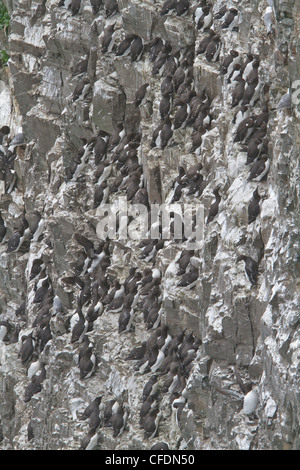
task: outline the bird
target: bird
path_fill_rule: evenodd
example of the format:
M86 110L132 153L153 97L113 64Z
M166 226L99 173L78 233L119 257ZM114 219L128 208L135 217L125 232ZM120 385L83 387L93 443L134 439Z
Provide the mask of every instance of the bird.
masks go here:
M211 29L210 29L207 36L201 40L198 46L197 50L197 54L201 54L205 53L208 46L212 39L215 35L215 31Z
M182 127L183 128L185 127L189 118L191 110L189 104L185 103L180 100L178 104L180 104L180 106L175 113L172 126L171 128L173 131Z
M24 402L26 403L30 401L33 395L37 394L38 393L42 390L42 384L41 386L43 379L44 378L39 375L35 375L31 380L31 382L26 386L24 394Z
M89 433L82 439L80 447L80 450L92 450L97 446L98 442L98 436L97 432L93 429L91 429L87 432Z
M78 308L77 313L76 311L77 320L72 327L72 324L71 327L71 343L79 342L80 344L83 340L84 336L87 331L88 325L88 323L83 314L81 308Z
M289 91L282 96L278 103L275 107L271 108L272 111L277 110L279 110L289 108L291 107L291 95Z
M8 151L10 152L14 152L15 148L24 144L25 140L24 135L22 132L20 132L16 134L10 142L9 144Z
M254 163L250 171L247 181L261 181L265 179L266 179L268 173L270 168L270 161L267 154L262 154L258 160Z
M108 18L113 15L113 14L118 12L118 5L117 0L105 0L104 8L105 10L106 18Z
M6 225L4 220L1 215L1 212L0 215L0 244L3 241L6 235L7 231Z
M150 394L153 395L155 395L157 391L159 385L158 380L158 374L153 374L145 385L143 389L142 396L142 400L145 401Z
M252 285L254 286L257 284L258 276L258 263L252 258L248 256L244 255L239 255L236 261L236 263L241 262L239 261L244 261L245 265L245 271L248 278Z
M177 284L178 287L186 287L189 289L193 288L195 286L199 276L199 272L198 269L192 266L190 271L189 271L184 274L182 278Z
M25 237L24 237L23 233L17 230L11 235L11 236L8 241L7 245L7 249L6 251L7 253L16 252L19 250L23 242Z
M33 332L32 332L28 335L24 335L20 338L22 342L19 354L21 358L22 364L24 364L28 362L31 358L35 349L36 341L33 337Z
M112 415L111 422L113 429L113 437L115 438L121 435L123 432L125 428L127 421L128 413L126 409L123 408L125 407L121 404L118 408L115 414Z
M205 51L205 54L207 61L211 62L215 62L218 60L220 51L221 44L220 39L220 35L216 34L212 37L212 38L210 42L208 44Z
M227 73L228 71L229 75L231 73L231 69L229 70L230 65L235 62L235 60L239 55L239 53L237 51L232 49L231 51L230 49L230 54L224 58L220 66L220 73L223 75Z
M106 157L108 146L109 135L104 131L100 130L98 133L97 137L95 138L95 142L93 150L94 160L95 158L95 164L97 165Z
M8 339L7 336L10 330L10 325L7 321L3 320L1 321L0 322L0 342Z
M102 5L102 0L90 0L91 8L92 6L93 14L95 15L97 14L99 10L101 5Z
M160 16L170 15L172 13L176 11L176 5L177 1L175 0L165 0L160 11Z
M220 201L221 201L221 197L219 193L219 186L213 190L213 194L215 195L215 199L214 203L211 204L206 222L207 224L213 220L218 213Z
M253 132L255 127L255 122L253 118L254 117L247 117L242 121L238 124L235 135L234 142L241 142L249 138Z
M176 5L176 15L178 16L182 16L188 13L189 9L189 4L190 0L177 0Z
M225 19L221 26L222 29L237 30L238 28L238 19L239 21L238 15L238 11L234 8L230 8L228 12L226 14Z
M214 15L214 19L219 19L223 18L223 17L227 11L227 6L226 4Z
M73 68L72 71L72 77L84 74L87 70L89 58L89 56L86 57L78 62Z
M197 7L195 11L194 18L197 30L199 30L203 31L210 27L213 21L213 15L211 5L202 5L204 6Z
M78 364L80 372L80 379L82 380L85 378L89 378L94 373L96 365L96 357L91 346L85 352L80 359Z
M232 97L232 101L231 106L232 108L238 106L242 101L244 96L245 86L245 80L241 77L243 76L239 75L233 80L238 82L234 89L233 88Z
M79 13L81 2L81 0L72 0L70 5L69 8L71 9L72 15L73 16L77 15L78 11Z
M39 359L37 352L33 352L31 359L32 361L27 370L27 377L31 380L33 376L37 374L37 373L40 369L41 365L41 361Z
M72 99L73 102L85 99L89 92L91 88L91 85L89 79L86 77L84 77L77 83L73 92Z
M156 436L157 434L158 426L161 415L158 409L159 408L154 408L149 411L148 415L144 418L143 426L144 430L144 439L152 438Z
M130 52L131 62L139 61L143 53L144 47L144 43L142 38L138 36L136 36L132 42L130 46Z
M93 401L88 404L88 405L84 410L81 416L80 415L80 420L87 420L91 415L95 409L98 410L99 410L102 400L102 396L97 396Z
M258 192L258 188L257 187L253 193L253 197L248 206L248 224L251 224L256 219L259 214L260 210L259 202L261 198Z
M101 40L101 51L102 53L111 52L113 48L115 40L116 34L116 33L114 29L115 25L115 23L105 26L104 31Z
M149 83L147 82L140 86L135 95L134 104L134 105L136 108L140 106L144 101L146 99L149 92L151 88Z
M263 19L267 30L267 35L269 36L273 31L273 21L274 19L273 8L270 4L265 10L263 15Z

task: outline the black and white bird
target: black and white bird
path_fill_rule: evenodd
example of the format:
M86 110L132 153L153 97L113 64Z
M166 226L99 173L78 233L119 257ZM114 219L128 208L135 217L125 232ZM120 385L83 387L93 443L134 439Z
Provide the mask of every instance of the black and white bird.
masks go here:
M252 258L248 256L243 255L239 255L236 261L236 263L241 262L239 261L244 261L245 265L245 271L248 278L252 285L256 285L257 284L258 276L258 263Z
M31 358L35 349L36 344L36 340L33 337L33 332L32 332L28 335L23 335L21 338L21 342L22 342L19 354L21 358L22 364L24 364L28 362Z
M149 83L145 83L139 87L135 95L134 104L136 108L138 107L146 101L147 99L151 88Z
M177 1L175 0L165 0L160 11L160 16L170 15L174 12L176 11L176 5Z
M143 39L139 36L136 35L136 36L131 43L130 48L130 52L131 62L134 62L140 60L144 50L144 43Z
M72 102L84 100L87 96L91 88L91 84L89 79L87 77L83 77L76 85L72 96Z
M258 182L266 179L270 168L270 161L267 155L263 154L253 165L250 171L247 181L254 181Z
M257 187L253 193L253 197L250 202L248 206L248 224L253 223L259 214L260 210L260 208L259 203L261 198L258 192L258 188Z
M89 347L81 357L79 361L78 365L80 372L80 379L83 380L83 379L91 377L95 370L97 361L96 360L96 356L94 352L92 347Z
M212 38L210 42L208 44L205 51L205 54L207 61L211 62L215 63L214 62L218 61L221 46L220 35L216 34L212 37Z
M106 17L108 18L114 14L118 12L118 5L117 0L105 0L104 6Z
M206 222L206 223L210 223L216 216L218 214L220 201L221 201L221 197L219 193L220 186L219 188L219 186L213 190L213 194L215 195L215 201L211 204Z
M102 7L102 1L104 0L90 0L91 8L92 6L93 14L95 15L97 14L100 8L101 5Z
M128 414L128 412L125 408L123 404L120 404L115 414L112 415L111 422L113 429L113 437L115 438L119 436L123 433L126 426Z
M72 15L73 16L77 15L80 9L81 4L81 0L72 0L70 5L69 7L71 11Z
M114 29L115 25L114 23L105 27L101 40L101 52L105 53L110 52L112 51L115 41L116 33Z
M6 235L7 231L6 224L0 213L0 244L3 241Z
M234 8L230 8L228 12L226 14L225 19L221 26L222 29L228 29L233 31L237 31L238 29L238 21L239 23L238 11Z
M196 8L194 15L194 19L196 27L198 30L203 31L211 27L213 20L213 16L212 9L211 5L204 5Z

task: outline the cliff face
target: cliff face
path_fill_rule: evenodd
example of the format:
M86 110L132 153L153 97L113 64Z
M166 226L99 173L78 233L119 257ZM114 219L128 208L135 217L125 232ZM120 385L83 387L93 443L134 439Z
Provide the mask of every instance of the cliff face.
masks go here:
M161 15L164 2L145 0L100 1L94 12L89 0L81 0L78 13L55 0L5 2L11 15L9 38L9 66L1 71L1 126L10 125L9 139L22 130L25 142L12 150L11 164L1 156L1 215L7 230L0 246L0 320L10 325L0 344L0 381L2 393L0 416L2 449L78 449L89 432L89 420L80 419L87 405L101 395L103 406L115 398L128 414L125 428L121 434L105 424L104 410L95 432L97 449L148 449L161 440L174 449L299 449L299 281L299 187L298 183L299 109L295 94L290 108L273 109L288 90L296 91L299 71L299 4L292 0L284 2L276 0L268 11L268 1L211 1L207 25L197 24L200 2L192 1L184 14L177 10ZM99 179L104 169L107 173L107 200L117 213L119 196L127 197L130 204L147 199L149 204L176 202L204 207L203 239L179 274L179 258L188 241L165 240L153 256L145 257L140 239L113 239L103 248L99 233ZM138 304L112 314L104 296L116 280L123 287L131 268L142 274L148 268L160 270L160 289L147 298L139 289ZM165 324L174 344L184 330L170 370L165 365L142 369L138 360L126 360L130 351L152 338L152 357L155 334ZM87 334L98 363L91 377L81 377L78 356L85 342L72 341L72 322L79 310L89 322ZM158 375L155 399L159 424L155 438L145 434L146 420L140 425L144 386L154 374ZM198 96L198 112L185 124L171 130L172 137L165 145L153 139L165 105L173 127L187 102L192 110ZM27 368L36 358L22 361L24 336L33 333L34 348L45 368L36 379L28 377ZM260 181L247 180L255 162L245 164L259 145L271 165L266 178ZM119 45L129 33L142 38L142 56L121 55ZM258 58L258 75L249 77L244 68L245 88L239 100L236 75L242 76L242 66ZM259 263L257 283L251 283L244 269L244 261L236 262L239 255L247 255ZM199 51L210 27L218 36L219 56ZM251 383L259 400L254 413L246 414L242 400ZM202 167L179 191L178 167L187 171L200 162ZM260 213L248 224L248 206L257 187L260 198ZM238 20L234 29L219 12L224 5L237 9ZM196 284L191 290L177 285L184 274L198 269ZM7 253L9 241L16 230L26 236L20 248ZM236 138L239 121L252 116L260 116L261 122L254 118L247 133ZM126 310L132 316L129 330L120 332L120 314ZM114 45L105 50L103 35L114 24ZM219 193L220 199L217 214L207 223L209 211ZM136 93L146 83L150 84L142 103L136 101ZM86 78L85 96L75 95L75 87ZM163 39L163 51L154 53L155 39ZM234 49L234 62L226 69L224 61ZM37 260L41 260L41 271L34 276L31 271ZM163 349L162 358L170 358L171 343ZM174 90L166 93L167 82L168 70ZM272 14L270 28L263 16L270 10ZM86 249L78 234L92 242ZM13 186L9 188L9 179L17 175ZM41 286L45 287L41 298L36 294ZM84 150L95 135L99 139ZM244 98L245 114L239 113ZM194 342L186 346L192 332ZM6 154L10 144L3 140ZM197 130L202 138L196 145Z

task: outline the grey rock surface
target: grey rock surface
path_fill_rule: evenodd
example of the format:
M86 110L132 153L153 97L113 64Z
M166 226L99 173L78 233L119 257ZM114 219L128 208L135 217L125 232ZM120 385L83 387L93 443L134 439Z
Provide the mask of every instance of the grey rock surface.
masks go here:
M149 449L157 442L166 441L171 449L208 450L299 449L299 318L299 105L273 110L281 98L299 78L299 1L274 2L271 33L267 29L263 18L268 1L246 0L226 2L238 10L238 29L222 28L224 18L213 20L211 27L220 37L219 55L215 61L197 50L210 31L197 29L194 18L199 2L192 0L186 15L160 15L163 1L118 0L118 10L109 16L103 5L95 15L88 0L83 0L76 15L57 1L5 1L11 17L8 41L10 58L8 66L0 70L0 127L7 125L11 128L0 152L0 213L7 231L0 245L0 386L2 393L0 408L1 450L78 450L89 431L89 421L81 418L85 408L97 397L102 396L96 449ZM172 202L179 166L187 171L201 162L202 188L190 195L185 184L176 203L203 207L206 220L219 188L220 199L217 212L210 222L203 225L203 239L180 275L178 260L188 240L167 239L159 250L144 258L140 237L113 239L104 248L99 236L100 206L94 202L103 163L109 167L107 200L117 215L119 198L129 198L129 208L135 201L130 182L138 179L138 187L145 187L150 205ZM259 140L271 163L266 179L259 181L247 180L253 163L246 165L249 140L235 141L241 104L232 107L232 96L236 83L229 70L221 75L220 65L233 48L238 52L238 63L246 65L247 53L260 58L254 98L248 105L249 116L259 116L268 105L266 126L256 125ZM160 292L147 299L137 287L138 302L131 310L131 327L120 333L120 312L111 312L106 299L116 281L123 287L132 267L142 275L147 268L160 270ZM192 107L192 99L198 95L201 107L186 125L174 129L166 147L152 138L162 121L160 113L161 84L168 72L178 84L171 96L171 124L183 99ZM171 372L165 362L143 370L138 359L128 360L127 355L155 335L166 324L173 343L184 332L174 352ZM72 340L72 329L80 311L89 322L86 333L97 362L92 374L84 377L78 356L86 343ZM145 434L146 420L139 424L145 386L153 374L158 374L156 395L158 428L154 436ZM39 368L34 380L26 374L33 357L22 363L22 344L31 331L39 361L45 365L45 377ZM120 42L131 33L143 40L142 55L135 61L128 55L117 55ZM113 399L123 406L125 429L118 435L113 425L115 419L105 421L105 406ZM235 263L239 255L251 256L258 264L258 282L253 285L244 269L244 261ZM261 197L260 211L255 221L248 225L247 207L257 186ZM113 23L115 32L113 50L101 52L104 29ZM253 386L259 402L253 413L245 414L242 401ZM184 274L195 268L200 272L192 290L177 285ZM18 250L7 252L8 243L16 229L25 238ZM165 68L156 67L163 53L153 53L154 38L160 38L164 44ZM136 91L146 82L150 90L139 106L135 106ZM21 131L26 141L8 154L11 139ZM85 94L74 99L74 89L85 77L89 84ZM225 2L211 0L211 9L215 16ZM87 66L81 73L74 73L77 64L87 58ZM173 353L170 343L161 354L166 360ZM41 260L40 271L33 275L34 260ZM58 295L62 309L55 310L53 299ZM200 145L194 146L195 133L201 131ZM7 191L11 177L16 178L12 190ZM43 288L42 302L37 302L37 292ZM185 344L192 334L193 349ZM180 66L185 70L182 80L177 70ZM87 248L78 234L91 242ZM28 438L29 422L34 437ZM88 144L95 137L99 146ZM4 336L5 321L10 325Z

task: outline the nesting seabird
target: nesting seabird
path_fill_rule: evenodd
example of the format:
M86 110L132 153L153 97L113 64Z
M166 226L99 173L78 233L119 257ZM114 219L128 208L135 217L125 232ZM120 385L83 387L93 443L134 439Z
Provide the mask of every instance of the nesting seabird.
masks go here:
M219 19L223 18L225 14L227 11L227 6L226 4L214 15L214 19Z
M80 415L80 420L85 420L89 418L96 408L97 411L98 410L99 410L101 404L102 398L102 396L97 396L84 410L81 416Z
M86 351L84 355L80 358L78 366L79 366L80 374L80 379L83 380L84 378L88 378L94 373L96 365L96 357L91 346Z
M140 420L140 424L142 427L144 419L151 409L155 408L157 406L156 395L152 394L150 394L144 400L139 412Z
M270 167L270 161L267 155L263 154L253 165L250 171L249 177L248 177L247 181L248 181L252 180L257 182L260 181L265 180L269 171Z
M220 51L221 44L220 39L220 35L214 35L208 45L205 51L205 54L207 61L211 62L215 62L218 60Z
M242 142L242 141L247 139L253 133L255 125L255 121L254 121L253 117L249 117L247 118L246 118L238 124L235 135L234 142Z
M236 261L236 263L237 263L241 261L244 261L245 265L245 271L248 278L252 285L256 285L257 284L258 274L258 263L252 258L248 256L243 255L239 255Z
M259 215L260 209L259 203L261 198L258 192L258 188L256 188L256 189L253 193L253 197L248 206L248 224L252 223L256 218Z
M83 77L76 85L72 96L72 101L84 100L88 94L90 90L91 86L89 79L87 77Z
M72 77L79 75L81 75L87 71L89 56L87 56L87 57L79 61L73 68L72 73Z
M245 81L240 74L234 79L234 81L238 82L234 89L233 88L232 97L232 101L231 106L232 108L237 106L242 103L243 97L244 97L245 85Z
M115 41L116 32L114 31L115 24L111 24L107 26L106 26L102 37L101 46L101 52L105 53L107 52L111 52Z
M186 288L191 289L195 286L199 276L199 270L193 266L192 266L189 272L185 273L182 278L177 284L178 287L188 287Z
M238 15L238 11L234 8L230 8L225 17L225 19L221 27L223 29L235 30L235 32L238 28L238 22L239 20Z
M145 83L138 89L135 95L134 104L136 108L143 104L144 100L147 99L147 96L151 88L150 87L149 83Z
M92 6L93 14L95 15L97 14L100 8L101 5L102 7L102 0L90 0L91 8Z
M154 408L150 410L148 414L145 418L143 423L144 433L144 439L152 438L156 436L157 434L158 426L161 414L160 413L158 408Z
M176 7L176 15L178 16L182 16L187 14L188 13L190 4L190 0L177 0Z
M22 364L24 364L30 360L32 356L35 349L36 340L33 337L33 332L32 332L28 335L23 335L21 339L22 342L19 354L21 358Z
M6 320L2 320L1 322L0 320L0 342L3 341L3 342L8 340L8 338L7 336L10 330L10 325Z
M126 34L125 38L120 42L117 48L116 52L116 56L128 56L130 53L131 45L134 40L137 37L136 34L130 33L131 34Z
M25 389L24 396L24 402L26 403L30 401L33 395L37 394L38 393L42 390L42 383L44 379L45 378L41 375L35 375Z
M78 14L79 10L80 10L81 0L72 0L70 5L69 8L71 9L72 15L72 16L76 16L74 15Z
M118 5L117 0L105 0L104 8L105 10L106 17L108 18L113 15L113 14L118 12Z
M212 39L215 35L215 33L211 28L208 32L208 36L207 36L200 41L197 51L197 54L200 54L205 53L208 46Z
M191 110L189 104L188 104L181 101L177 104L181 105L177 110L174 116L172 127L172 130L174 130L185 127L188 121L190 114Z
M142 398L144 402L150 394L154 395L157 391L159 385L158 380L158 374L155 374L151 376L149 380L145 385L143 389Z
M7 230L5 222L1 215L1 212L0 215L0 243L4 240Z
M125 410L123 405L119 405L117 412L113 415L111 419L111 423L113 428L113 436L114 438L120 436L123 432L125 428L127 421L128 414L127 410Z
M205 31L208 27L209 29L213 21L213 16L212 9L211 5L206 5L198 7L197 7L195 11L194 18L195 23L198 30Z
M219 193L219 186L213 190L213 192L215 196L215 200L210 207L208 216L206 222L207 223L211 222L218 213L220 201L221 201L221 197Z
M170 15L171 14L176 11L176 5L177 1L175 0L165 0L163 4L160 12L160 16Z
M230 54L225 57L222 62L220 66L220 73L223 75L227 73L228 71L229 75L231 73L231 69L229 70L230 65L232 64L239 55L239 53L235 50L231 49Z
M90 429L87 435L82 439L80 447L80 450L92 450L97 446L98 440L98 435L95 429Z
M142 56L144 48L144 43L142 38L138 36L137 35L131 43L130 48L130 54L131 60L132 62L140 60L141 56Z

